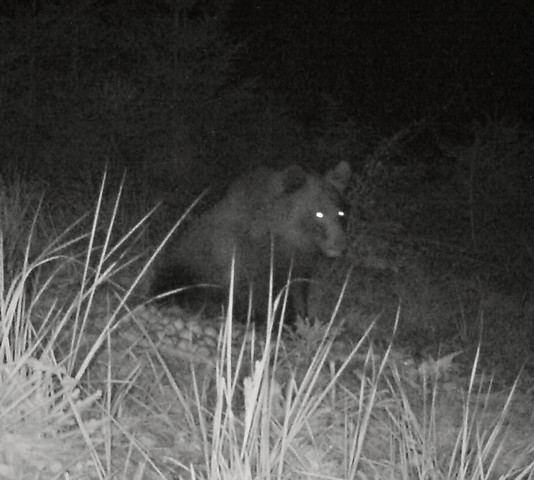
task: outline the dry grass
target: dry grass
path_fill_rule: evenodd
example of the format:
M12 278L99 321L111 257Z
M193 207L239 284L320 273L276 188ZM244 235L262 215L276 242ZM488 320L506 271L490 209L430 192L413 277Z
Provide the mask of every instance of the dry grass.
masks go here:
M384 351L373 347L366 334L351 343L345 338L343 355L338 354L339 330L334 325L335 311L328 325L320 327L304 326L289 339L270 321L263 337L251 330L236 349L231 309L222 325L216 357L204 364L164 354L129 305L130 296L150 266L148 261L126 291L115 290L113 280L130 261L127 255L116 256L134 239L148 216L114 243L114 228L120 197L119 191L108 224L101 228L102 188L89 233L71 237L68 231L33 260L27 254L16 273L4 282L5 258L0 254L0 310L1 318L0 365L0 479L262 479L465 479L534 479L534 452L532 400L513 388L506 392L492 392L491 383L477 370L478 356L467 378L455 373L455 356L413 364L391 344ZM78 278L55 289L60 272L74 263ZM119 334L127 320L136 331L136 340L126 344ZM36 270L45 270L31 296L27 296L27 285ZM284 305L284 297L273 298L269 318ZM82 245L84 256L73 256L71 252Z

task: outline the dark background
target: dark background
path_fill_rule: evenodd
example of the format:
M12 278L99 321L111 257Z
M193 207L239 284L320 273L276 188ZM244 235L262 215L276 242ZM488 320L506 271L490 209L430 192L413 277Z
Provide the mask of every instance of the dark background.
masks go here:
M156 96L173 82L203 102L219 102L217 109L231 115L232 105L225 104L228 89L261 97L262 102L281 109L303 128L327 129L340 119L350 118L363 125L389 133L420 119L461 124L487 116L534 121L532 95L534 84L534 10L529 1L495 2L355 1L278 0L98 1L6 1L0 7L3 82L4 123L22 122L21 129L47 128L45 119L37 120L35 108L43 102L72 102L76 93L85 95L112 78L131 83L139 109L156 109L161 99L140 99L149 87ZM12 110L23 107L15 101L26 101L24 120ZM193 106L186 105L186 114L198 117L185 123L198 121L199 112L192 112ZM180 101L165 92L170 103ZM248 100L247 111L259 99ZM198 91L209 83L210 91ZM222 129L219 119L215 128ZM214 116L208 109L204 114Z
M247 47L239 62L240 72L260 78L265 86L285 96L297 107L302 119L318 121L323 117L325 106L321 96L327 95L341 104L346 114L381 125L396 125L427 115L448 115L462 120L488 112L533 120L532 93L534 85L533 53L534 49L534 10L529 2L489 2L478 0L466 2L386 1L335 1L331 2L302 0L286 1L236 0L228 15L229 32L240 41L248 39Z

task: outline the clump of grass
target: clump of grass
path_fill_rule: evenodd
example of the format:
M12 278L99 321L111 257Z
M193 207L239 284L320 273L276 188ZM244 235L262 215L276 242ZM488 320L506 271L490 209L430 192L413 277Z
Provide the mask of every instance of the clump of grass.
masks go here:
M222 332L215 372L216 399L214 408L207 410L197 394L196 402L204 452L204 467L192 469L192 477L212 480L270 478L282 479L349 478L457 479L530 478L534 475L534 440L524 438L525 430L507 432L516 385L504 398L483 381L477 371L478 355L467 383L447 378L454 359L453 355L406 368L390 347L383 353L374 352L366 341L368 331L349 352L342 363L335 365L329 360L333 344L328 324L322 341L302 373L294 364L288 366L280 356L283 347L279 332L273 332L272 316L267 330L269 339L257 358L244 363L244 347L235 361L230 354L232 318L229 314Z
M136 282L113 304L113 308L106 317L103 328L89 348L84 348L89 324L93 321L98 289L109 283L115 274L127 265L126 261L118 263L113 260L117 251L134 236L146 219L144 218L115 244L110 243L120 197L119 189L110 223L104 229L107 233L103 245L95 245L102 206L102 197L105 183L104 179L95 210L91 232L70 238L72 227L32 259L27 248L22 262L18 262L19 271L6 276L5 248L0 249L0 369L0 472L7 478L22 478L26 475L44 475L38 478L51 478L64 472L76 472L80 475L90 469L99 478L109 478L113 462L101 452L110 454L111 450L102 447L111 445L113 418L105 402L111 392L112 382L108 376L105 390L87 391L83 389L81 381L89 365L106 342ZM72 283L76 288L65 289L62 298L48 299L53 292L54 277L65 265L73 263L80 265L81 280ZM41 268L49 272L47 278L40 277L34 288L28 288ZM15 233L17 241L22 225L17 229L3 230L0 239ZM84 246L85 254L82 261L71 253L80 246ZM14 208L12 212L5 210L3 216L20 215L20 208ZM34 230L30 229L27 245L31 243L31 234ZM23 201L24 195L16 196Z

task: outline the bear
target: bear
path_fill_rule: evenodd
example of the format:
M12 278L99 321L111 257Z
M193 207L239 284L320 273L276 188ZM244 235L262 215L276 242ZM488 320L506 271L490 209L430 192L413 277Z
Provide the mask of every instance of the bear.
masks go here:
M165 292L173 291L170 297L182 307L198 311L215 306L220 310L220 306L228 303L230 286L233 281L233 312L236 317L247 320L249 312L254 319L267 317L270 291L273 299L289 284L289 297L285 317L290 324L298 315L306 317L308 284L321 257L341 257L347 246L346 224L348 213L342 196L349 185L352 170L348 162L343 161L323 176L314 174L297 165L291 165L282 170L277 170L261 167L243 175L231 183L223 199L188 225L175 241L170 242L155 270L150 290L151 297L166 298Z

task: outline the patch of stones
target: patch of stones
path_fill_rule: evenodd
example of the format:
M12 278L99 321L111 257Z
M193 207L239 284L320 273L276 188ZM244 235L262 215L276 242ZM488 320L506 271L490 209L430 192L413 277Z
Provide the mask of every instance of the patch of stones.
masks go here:
M177 306L163 307L157 307L153 305L140 305L122 319L118 329L120 337L133 343L140 344L148 348L155 348L163 354L202 363L215 363L219 342L224 341L221 337L221 331L225 321L223 317L212 319L205 318L200 315L192 315ZM232 349L238 349L246 339L250 339L250 335L246 333L243 325L234 322L232 326L231 341Z

